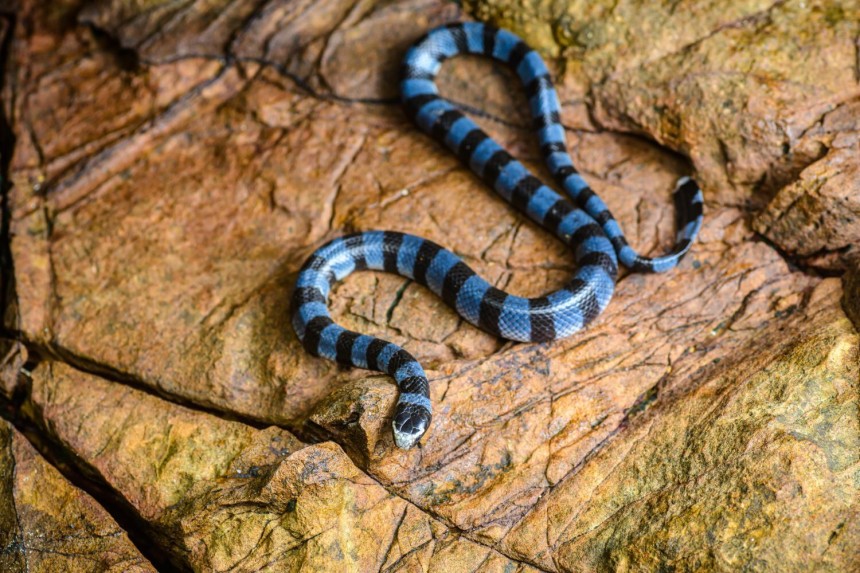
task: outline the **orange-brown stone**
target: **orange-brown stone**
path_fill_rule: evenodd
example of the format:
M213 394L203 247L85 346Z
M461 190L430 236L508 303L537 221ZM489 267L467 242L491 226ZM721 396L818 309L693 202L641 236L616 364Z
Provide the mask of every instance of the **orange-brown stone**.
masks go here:
M858 226L858 6L829 0L697 0L690 5L471 0L459 6L437 0L400 2L153 1L18 1L0 31L10 35L2 83L3 115L15 138L9 162L7 300L0 407L67 455L133 513L148 541L182 569L322 569L332 561L353 570L675 570L846 571L858 569L860 482ZM634 246L650 256L670 248L675 234L671 189L679 176L692 173L705 189L705 223L699 240L679 268L662 275L623 274L610 307L589 329L566 340L541 345L505 343L469 325L424 288L393 274L358 273L333 289L331 309L340 324L401 344L423 363L433 384L434 422L420 448L402 452L393 446L389 422L397 392L389 378L310 357L289 327L289 293L304 258L326 241L350 231L386 228L425 236L454 250L493 284L520 295L538 295L563 285L573 272L572 253L501 200L452 155L409 124L396 101L397 66L405 47L435 24L476 17L512 28L550 59L574 163L611 208ZM478 57L447 62L439 78L442 94L470 108L483 126L547 182L521 92L509 70Z

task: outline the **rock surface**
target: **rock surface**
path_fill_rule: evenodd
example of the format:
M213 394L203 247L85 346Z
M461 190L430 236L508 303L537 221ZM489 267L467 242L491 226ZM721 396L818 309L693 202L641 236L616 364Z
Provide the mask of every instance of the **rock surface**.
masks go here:
M420 509L392 493L356 467L335 443L304 445L286 431L272 427L260 429L197 412L56 363L46 363L34 370L30 408L38 412L47 433L94 471L133 508L158 545L170 554L176 568L208 571L387 570L474 571L479 566L501 571L528 571L532 568L515 562L492 549L466 539Z
M0 526L0 570L11 572L23 571L52 573L57 572L155 572L154 568L140 554L114 520L94 499L65 480L60 473L40 456L25 438L4 421L0 421Z
M323 570L328 563L359 571L659 570L847 571L860 568L860 297L856 243L860 237L860 67L860 6L849 1L694 2L683 7L642 2L468 1L460 8L440 0L398 2L168 1L19 0L4 17L3 116L15 139L0 150L11 186L5 200L11 263L2 268L7 296L0 375L0 411L72 461L63 471L99 485L112 512L124 515L143 558L114 523L111 530L128 551L99 549L100 556L133 555L175 570ZM663 276L624 275L609 309L585 333L549 345L507 344L470 326L424 289L392 274L358 273L334 289L332 311L341 324L400 343L423 362L433 383L434 423L420 449L398 451L389 432L396 391L389 379L307 356L288 327L288 295L298 269L311 250L347 231L386 228L425 236L452 248L494 284L518 294L537 295L563 284L573 269L571 254L497 198L450 155L407 122L395 102L398 61L407 45L432 26L470 16L510 27L551 58L574 162L613 210L634 246L653 255L671 246L674 231L670 189L689 168L704 185L706 208L702 237L679 268ZM462 58L444 65L442 93L476 111L486 130L544 177L521 94L509 71L480 59ZM98 509L33 451L5 425L9 438L0 476L20 457ZM17 516L10 494L0 493L0 524ZM76 523L67 513L52 513L55 532Z
M860 257L860 171L856 156L860 140L859 130L851 134L840 134L833 148L821 159L813 163L801 172L798 180L782 188L754 224L757 230L791 253L816 266L830 268L845 266L848 261ZM860 118L860 104L852 107L856 118Z

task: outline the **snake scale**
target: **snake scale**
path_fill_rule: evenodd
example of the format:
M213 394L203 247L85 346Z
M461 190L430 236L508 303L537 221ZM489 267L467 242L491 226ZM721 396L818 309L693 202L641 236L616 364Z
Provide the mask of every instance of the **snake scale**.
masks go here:
M629 245L613 215L575 169L566 148L558 99L547 69L540 56L513 33L479 23L457 23L433 29L408 50L402 66L401 93L406 112L426 133L443 143L503 198L556 236L574 251L577 273L563 288L540 298L523 298L499 290L477 275L459 256L431 241L401 232L371 231L352 234L332 240L312 254L299 273L292 300L292 324L299 339L309 353L348 365L383 372L394 378L400 391L393 418L394 443L405 449L415 445L428 428L432 417L428 379L420 363L400 346L381 339L347 330L333 322L326 305L332 284L357 270L368 269L396 273L426 286L471 323L495 335L515 341L544 342L568 337L586 326L606 308L614 292L619 261L633 271L660 272L673 268L689 249L701 226L703 199L697 184L687 176L679 179L674 194L678 225L676 244L670 254L651 259L639 255ZM567 199L545 185L439 93L434 79L444 60L460 54L480 54L507 64L516 72L525 88L542 155Z

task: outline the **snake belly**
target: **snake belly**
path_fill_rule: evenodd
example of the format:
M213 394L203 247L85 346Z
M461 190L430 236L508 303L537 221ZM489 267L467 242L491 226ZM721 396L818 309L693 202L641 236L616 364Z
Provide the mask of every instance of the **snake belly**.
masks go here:
M429 382L420 363L402 347L378 338L353 332L334 323L326 307L332 285L354 271L368 269L399 274L426 286L472 324L495 335L515 341L546 342L570 336L587 325L605 309L614 293L619 261L633 271L662 272L673 268L689 249L702 224L702 193L690 177L679 178L674 194L678 225L676 245L667 256L643 258L629 245L613 215L575 169L566 148L558 99L547 68L538 53L509 31L471 22L452 24L432 30L407 51L402 67L401 94L406 113L421 129L450 149L478 176L514 207L555 235L573 250L577 269L572 279L561 289L542 297L524 298L497 289L475 273L458 255L427 239L393 231L365 231L334 239L313 253L299 273L292 300L292 326L308 353L344 364L386 373L396 381L400 392L392 421L395 443L404 450L416 444L429 427L431 416ZM510 65L524 85L543 157L566 198L541 182L457 108L440 96L434 79L444 60L462 54L480 54Z

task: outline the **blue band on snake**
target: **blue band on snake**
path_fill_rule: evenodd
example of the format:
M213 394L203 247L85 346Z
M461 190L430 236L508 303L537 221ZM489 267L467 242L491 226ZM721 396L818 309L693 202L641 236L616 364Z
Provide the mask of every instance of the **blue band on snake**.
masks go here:
M404 450L415 445L428 428L431 420L429 382L418 360L394 343L348 330L333 322L326 305L332 284L355 271L367 269L395 273L426 286L472 324L495 335L515 341L546 342L568 337L585 327L606 308L614 292L619 261L633 271L662 272L673 268L689 249L701 226L703 201L700 189L690 177L680 178L674 193L678 225L676 244L670 254L652 259L641 256L629 245L613 215L576 170L567 151L557 95L542 58L513 33L478 23L457 23L432 30L407 52L402 66L401 93L406 112L420 128L445 145L503 198L574 250L577 272L563 288L545 296L526 299L497 289L475 273L459 256L435 243L413 235L388 231L361 232L335 239L317 250L300 270L292 301L292 324L304 347L312 354L344 364L386 373L395 379L400 391L393 418L394 442ZM444 60L460 54L481 54L510 65L524 85L543 157L566 198L545 185L453 105L440 96L434 79Z

